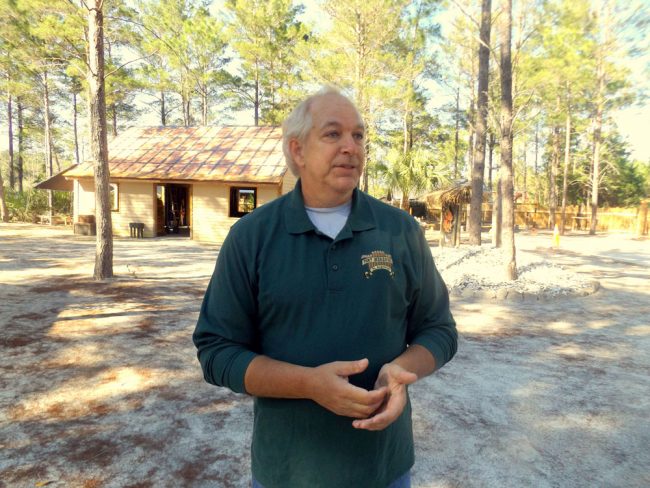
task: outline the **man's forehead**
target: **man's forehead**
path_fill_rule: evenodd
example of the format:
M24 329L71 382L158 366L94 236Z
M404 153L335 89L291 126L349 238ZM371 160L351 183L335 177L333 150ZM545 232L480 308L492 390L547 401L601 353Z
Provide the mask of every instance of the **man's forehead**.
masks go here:
M357 110L351 102L344 97L336 95L327 95L315 100L314 104L310 107L312 113L313 121L315 127L320 128L331 126L348 125L353 118L355 127L364 128L364 124Z

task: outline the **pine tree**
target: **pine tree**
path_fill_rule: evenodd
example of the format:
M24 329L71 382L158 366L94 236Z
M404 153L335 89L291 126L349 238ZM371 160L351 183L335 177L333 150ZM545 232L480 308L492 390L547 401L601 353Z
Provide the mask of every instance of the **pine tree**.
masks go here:
M490 46L491 14L491 0L482 0L482 7L479 54L478 97L476 131L476 144L474 160L472 169L471 190L471 198L469 216L469 235L470 245L481 245L482 207L485 158L485 148L487 129L488 99L489 66Z
M512 83L511 39L512 33L512 0L505 0L504 6L500 44L501 105L501 139L500 143L501 157L501 173L500 178L501 194L502 226L501 233L507 261L506 272L508 279L513 280L517 279L516 253L514 229L514 213L515 209L514 194L513 151L513 136L512 132L513 118Z
M299 69L299 45L310 38L305 26L296 19L302 8L295 6L291 0L228 0L226 5L232 18L229 24L233 47L242 61L239 76L230 80L233 92L238 99L238 107L252 109L254 124L280 125L303 91L298 88L302 80Z

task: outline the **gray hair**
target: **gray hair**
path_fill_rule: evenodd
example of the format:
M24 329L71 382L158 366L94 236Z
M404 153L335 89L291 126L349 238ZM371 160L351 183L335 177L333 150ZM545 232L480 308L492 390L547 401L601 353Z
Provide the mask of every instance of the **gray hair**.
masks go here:
M310 109L315 100L321 97L333 94L343 97L352 103L348 98L343 95L336 87L328 85L323 87L317 92L309 96L297 105L284 121L282 125L283 141L283 151L286 163L288 167L295 176L299 176L298 168L292 156L289 148L289 144L292 139L296 139L303 144L313 126L313 121Z

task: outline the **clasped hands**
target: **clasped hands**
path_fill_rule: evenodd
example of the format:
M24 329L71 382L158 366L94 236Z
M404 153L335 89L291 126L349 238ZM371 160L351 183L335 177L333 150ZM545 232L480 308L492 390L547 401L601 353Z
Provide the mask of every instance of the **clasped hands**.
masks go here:
M329 363L316 367L312 376L313 400L323 407L339 415L350 417L356 419L352 423L354 428L374 431L383 430L400 416L407 402L407 385L414 383L418 378L416 374L408 371L395 363L387 363L381 368L373 390L369 391L349 383L348 377L362 372L369 366L368 358L356 361L341 361Z

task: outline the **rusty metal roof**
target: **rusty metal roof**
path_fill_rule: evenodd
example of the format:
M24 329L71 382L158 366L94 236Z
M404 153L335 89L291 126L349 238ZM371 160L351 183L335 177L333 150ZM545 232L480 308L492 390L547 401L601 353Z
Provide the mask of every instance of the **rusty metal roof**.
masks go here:
M282 136L280 127L222 126L218 127L132 127L109 142L109 166L111 178L211 181L265 183L279 183L287 170L282 149ZM93 177L93 163L88 161L63 172L66 177Z

